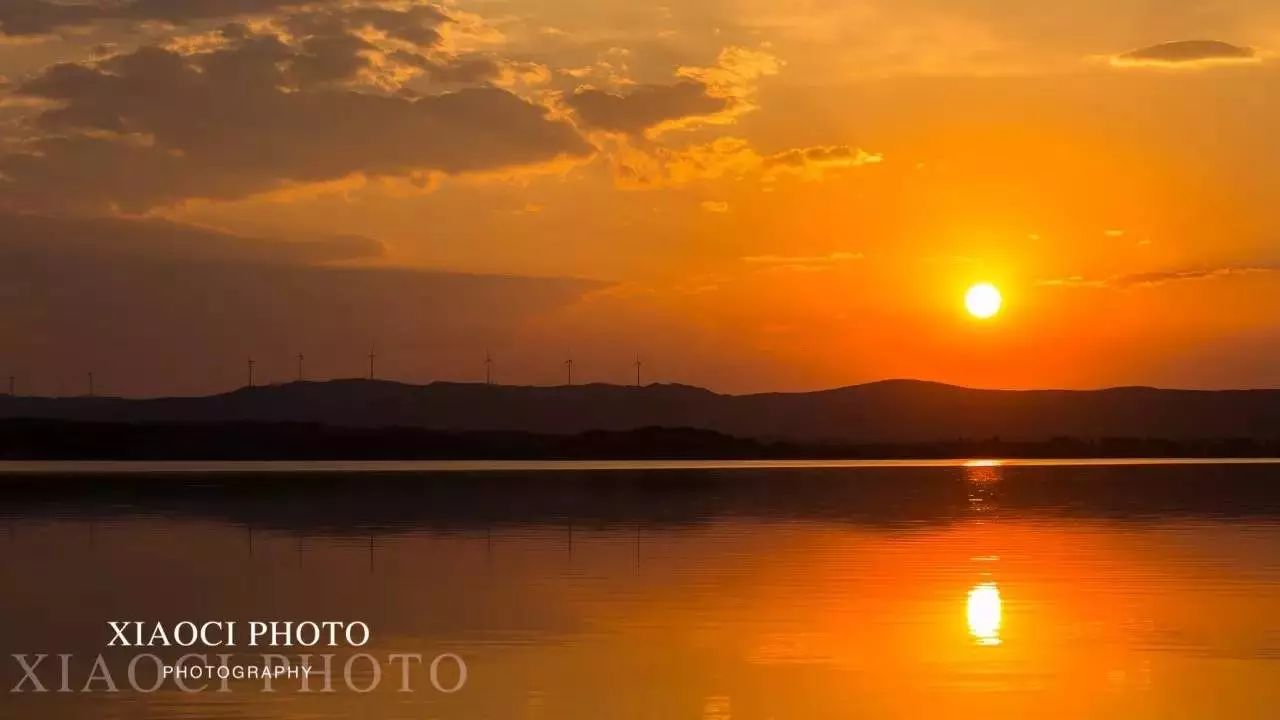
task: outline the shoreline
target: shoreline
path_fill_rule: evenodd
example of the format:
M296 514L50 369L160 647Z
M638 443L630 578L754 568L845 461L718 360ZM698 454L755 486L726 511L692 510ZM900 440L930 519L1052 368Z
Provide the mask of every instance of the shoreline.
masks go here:
M103 460L0 461L0 477L20 475L119 475L142 474L341 473L551 472L560 471L572 472L694 470L779 470L897 468L1048 467L1280 465L1280 457L1146 457L1118 458L1098 457L1094 458L1061 458L777 459L758 459L502 460L211 460L207 461L143 460Z

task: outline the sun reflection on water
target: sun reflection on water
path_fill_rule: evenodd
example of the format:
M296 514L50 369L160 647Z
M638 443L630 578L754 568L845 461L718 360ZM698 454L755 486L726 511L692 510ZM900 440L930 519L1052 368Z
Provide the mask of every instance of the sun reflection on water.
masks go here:
M992 646L1001 644L1000 632L1002 620L1002 601L999 589L993 581L976 584L969 592L967 603L967 620L970 634L974 637L978 644Z
M1002 467L1004 464L1003 460L997 459L969 459L963 463L963 467L970 468Z

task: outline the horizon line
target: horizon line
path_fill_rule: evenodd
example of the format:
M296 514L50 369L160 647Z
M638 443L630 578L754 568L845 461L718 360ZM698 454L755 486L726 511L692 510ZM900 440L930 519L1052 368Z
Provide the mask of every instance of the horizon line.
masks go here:
M471 386L495 389L548 390L565 390L595 388L646 390L657 388L683 388L725 397L747 397L771 395L807 395L834 392L891 384L933 386L956 390L997 393L1096 393L1127 390L1143 390L1163 392L1206 393L1279 392L1278 387L1244 387L1192 388L1145 385L1120 385L1080 388L1044 387L978 387L918 378L886 378L858 383L807 390L769 390L737 393L723 392L702 386L678 382L653 382L640 385L601 381L567 384L508 384L478 380L454 380L438 379L425 382L351 376L319 379L296 379L262 384L244 385L225 391L205 394L132 396L107 394L47 395L0 394L0 401L31 400L134 401L214 398L249 392L260 392L300 385L357 384L392 385L410 388L425 388L441 385Z

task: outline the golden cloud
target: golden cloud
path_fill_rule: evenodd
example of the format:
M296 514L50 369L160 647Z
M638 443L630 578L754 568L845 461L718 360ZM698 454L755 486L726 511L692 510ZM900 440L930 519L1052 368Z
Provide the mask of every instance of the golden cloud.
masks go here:
M613 144L607 153L614 164L615 178L620 186L633 188L677 187L699 181L724 179L737 180L753 179L768 183L789 177L813 181L822 180L829 174L883 161L883 155L847 145L819 146L789 149L769 155L761 155L745 138L721 137L709 142L676 149L660 146L637 146L624 141Z
M1126 289L1138 287L1152 287L1180 281L1213 279L1229 277L1274 273L1280 271L1280 267L1272 266L1223 266L1223 267L1165 271L1157 271L1113 276L1105 278L1089 278L1079 275L1060 278L1045 279L1038 282L1039 285L1053 287L1098 288Z

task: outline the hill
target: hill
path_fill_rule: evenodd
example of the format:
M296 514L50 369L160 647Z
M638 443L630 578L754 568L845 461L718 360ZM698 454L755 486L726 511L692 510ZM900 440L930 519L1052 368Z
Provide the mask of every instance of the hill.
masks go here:
M245 388L220 395L147 399L0 397L0 418L50 419L102 423L305 423L354 428L400 427L455 432L477 431L573 434L596 430L622 431L654 427L702 429L749 439L842 443L913 443L992 438L1020 442L1063 438L1159 438L1177 441L1231 438L1280 440L1280 390L1195 391L1132 387L1082 391L1042 390L1026 391L980 390L919 381L886 381L816 392L725 395L690 386L654 384L642 388L599 384L551 387L508 386L439 382L423 385L364 380L335 380Z

